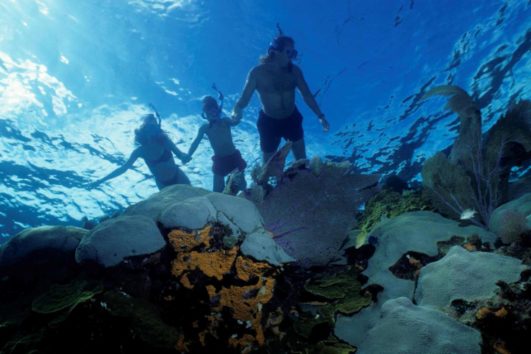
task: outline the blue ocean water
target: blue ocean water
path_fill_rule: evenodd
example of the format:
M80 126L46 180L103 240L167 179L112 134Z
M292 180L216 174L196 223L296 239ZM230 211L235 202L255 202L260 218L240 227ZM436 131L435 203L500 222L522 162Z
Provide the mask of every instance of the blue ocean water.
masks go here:
M133 148L133 132L139 123L139 115L148 111L147 103L154 104L163 117L163 127L182 150L187 150L200 124L200 97L213 93L212 82L225 92L225 109L228 115L242 87L248 71L265 51L280 25L284 32L294 38L300 55L297 64L303 69L305 77L332 126L326 135L299 96L298 106L303 114L308 154L352 161L361 172L396 173L406 179L417 179L422 161L451 144L456 134L458 118L444 109L444 99L419 100L433 85L450 84L462 86L479 102L487 131L512 103L531 96L531 1L458 0L378 0L374 1L234 0L204 1L196 0L0 0L0 235L4 238L30 226L64 223L79 225L83 217L94 218L119 210L158 191L144 163L139 160L131 171L91 191L82 185L103 176L125 162ZM255 124L259 105L256 95L246 110L242 124L234 129L235 142L249 164L257 163L260 154ZM183 167L194 185L211 188L211 152L207 142L201 144L192 161Z

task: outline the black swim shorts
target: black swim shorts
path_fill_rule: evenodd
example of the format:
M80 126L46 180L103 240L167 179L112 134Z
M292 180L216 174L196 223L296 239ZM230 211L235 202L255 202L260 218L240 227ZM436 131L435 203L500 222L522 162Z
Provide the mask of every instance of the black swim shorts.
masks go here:
M294 142L302 139L304 135L302 125L303 118L296 107L293 112L289 117L282 119L275 119L267 115L262 110L260 113L257 124L260 137L260 144L262 152L270 153L275 152L280 144L281 138Z
M247 165L245 161L242 157L240 151L236 149L236 150L233 154L225 156L220 156L216 155L212 156L213 163L212 170L214 174L222 176L227 176L231 172L237 168L241 171L245 169Z

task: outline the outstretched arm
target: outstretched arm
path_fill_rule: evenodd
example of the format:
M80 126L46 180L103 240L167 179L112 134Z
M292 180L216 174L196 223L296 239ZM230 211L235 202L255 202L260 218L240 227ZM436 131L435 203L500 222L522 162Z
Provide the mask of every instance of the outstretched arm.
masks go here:
M303 74L301 69L294 65L294 71L296 78L296 83L298 88L302 95L304 100L307 105L316 115L319 121L322 125L325 132L329 130L329 124L325 117L324 113L320 109L304 78Z
M191 160L190 159L187 154L183 153L182 151L178 149L176 145L168 138L166 142L169 148L175 155L178 158L184 163L186 163Z
M247 77L245 85L241 96L234 107L232 117L234 124L238 124L242 117L242 113L243 109L247 106L256 88L256 68L252 68Z
M100 184L118 176L122 174L132 167L134 163L140 156L140 151L141 147L138 147L133 151L128 159L125 164L119 167L104 177L94 182L88 184L86 188L91 189L96 187Z
M196 150L200 143L205 133L207 125L202 125L199 130L196 137L192 143L189 149L187 156L191 159L191 158L193 154Z

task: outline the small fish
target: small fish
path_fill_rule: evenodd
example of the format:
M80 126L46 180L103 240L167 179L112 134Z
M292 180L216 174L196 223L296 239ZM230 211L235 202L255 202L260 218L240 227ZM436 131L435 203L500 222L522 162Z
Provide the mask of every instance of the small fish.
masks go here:
M460 218L460 220L469 220L473 218L477 213L478 212L472 209L466 209L461 213Z

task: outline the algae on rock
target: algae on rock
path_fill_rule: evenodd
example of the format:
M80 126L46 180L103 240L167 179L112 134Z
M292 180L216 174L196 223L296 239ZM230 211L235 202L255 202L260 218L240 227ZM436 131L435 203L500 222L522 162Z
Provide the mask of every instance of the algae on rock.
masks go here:
M44 314L49 314L58 312L62 310L66 309L70 312L78 305L92 298L103 291L101 284L90 284L84 280L78 279L66 284L55 284L51 286L49 290L33 300L32 305L32 310L37 313Z
M369 233L376 224L384 218L391 218L410 211L429 210L433 209L429 200L418 192L414 191L405 191L400 193L386 189L384 189L367 201L364 212L360 222L360 231L356 237L356 248L364 244Z
M317 307L317 311L323 316L333 322L336 314L341 313L347 315L351 315L372 303L370 295L362 294L361 286L360 282L356 279L357 274L352 269L342 272L315 279L307 283L304 288L310 294L326 299L327 301Z

